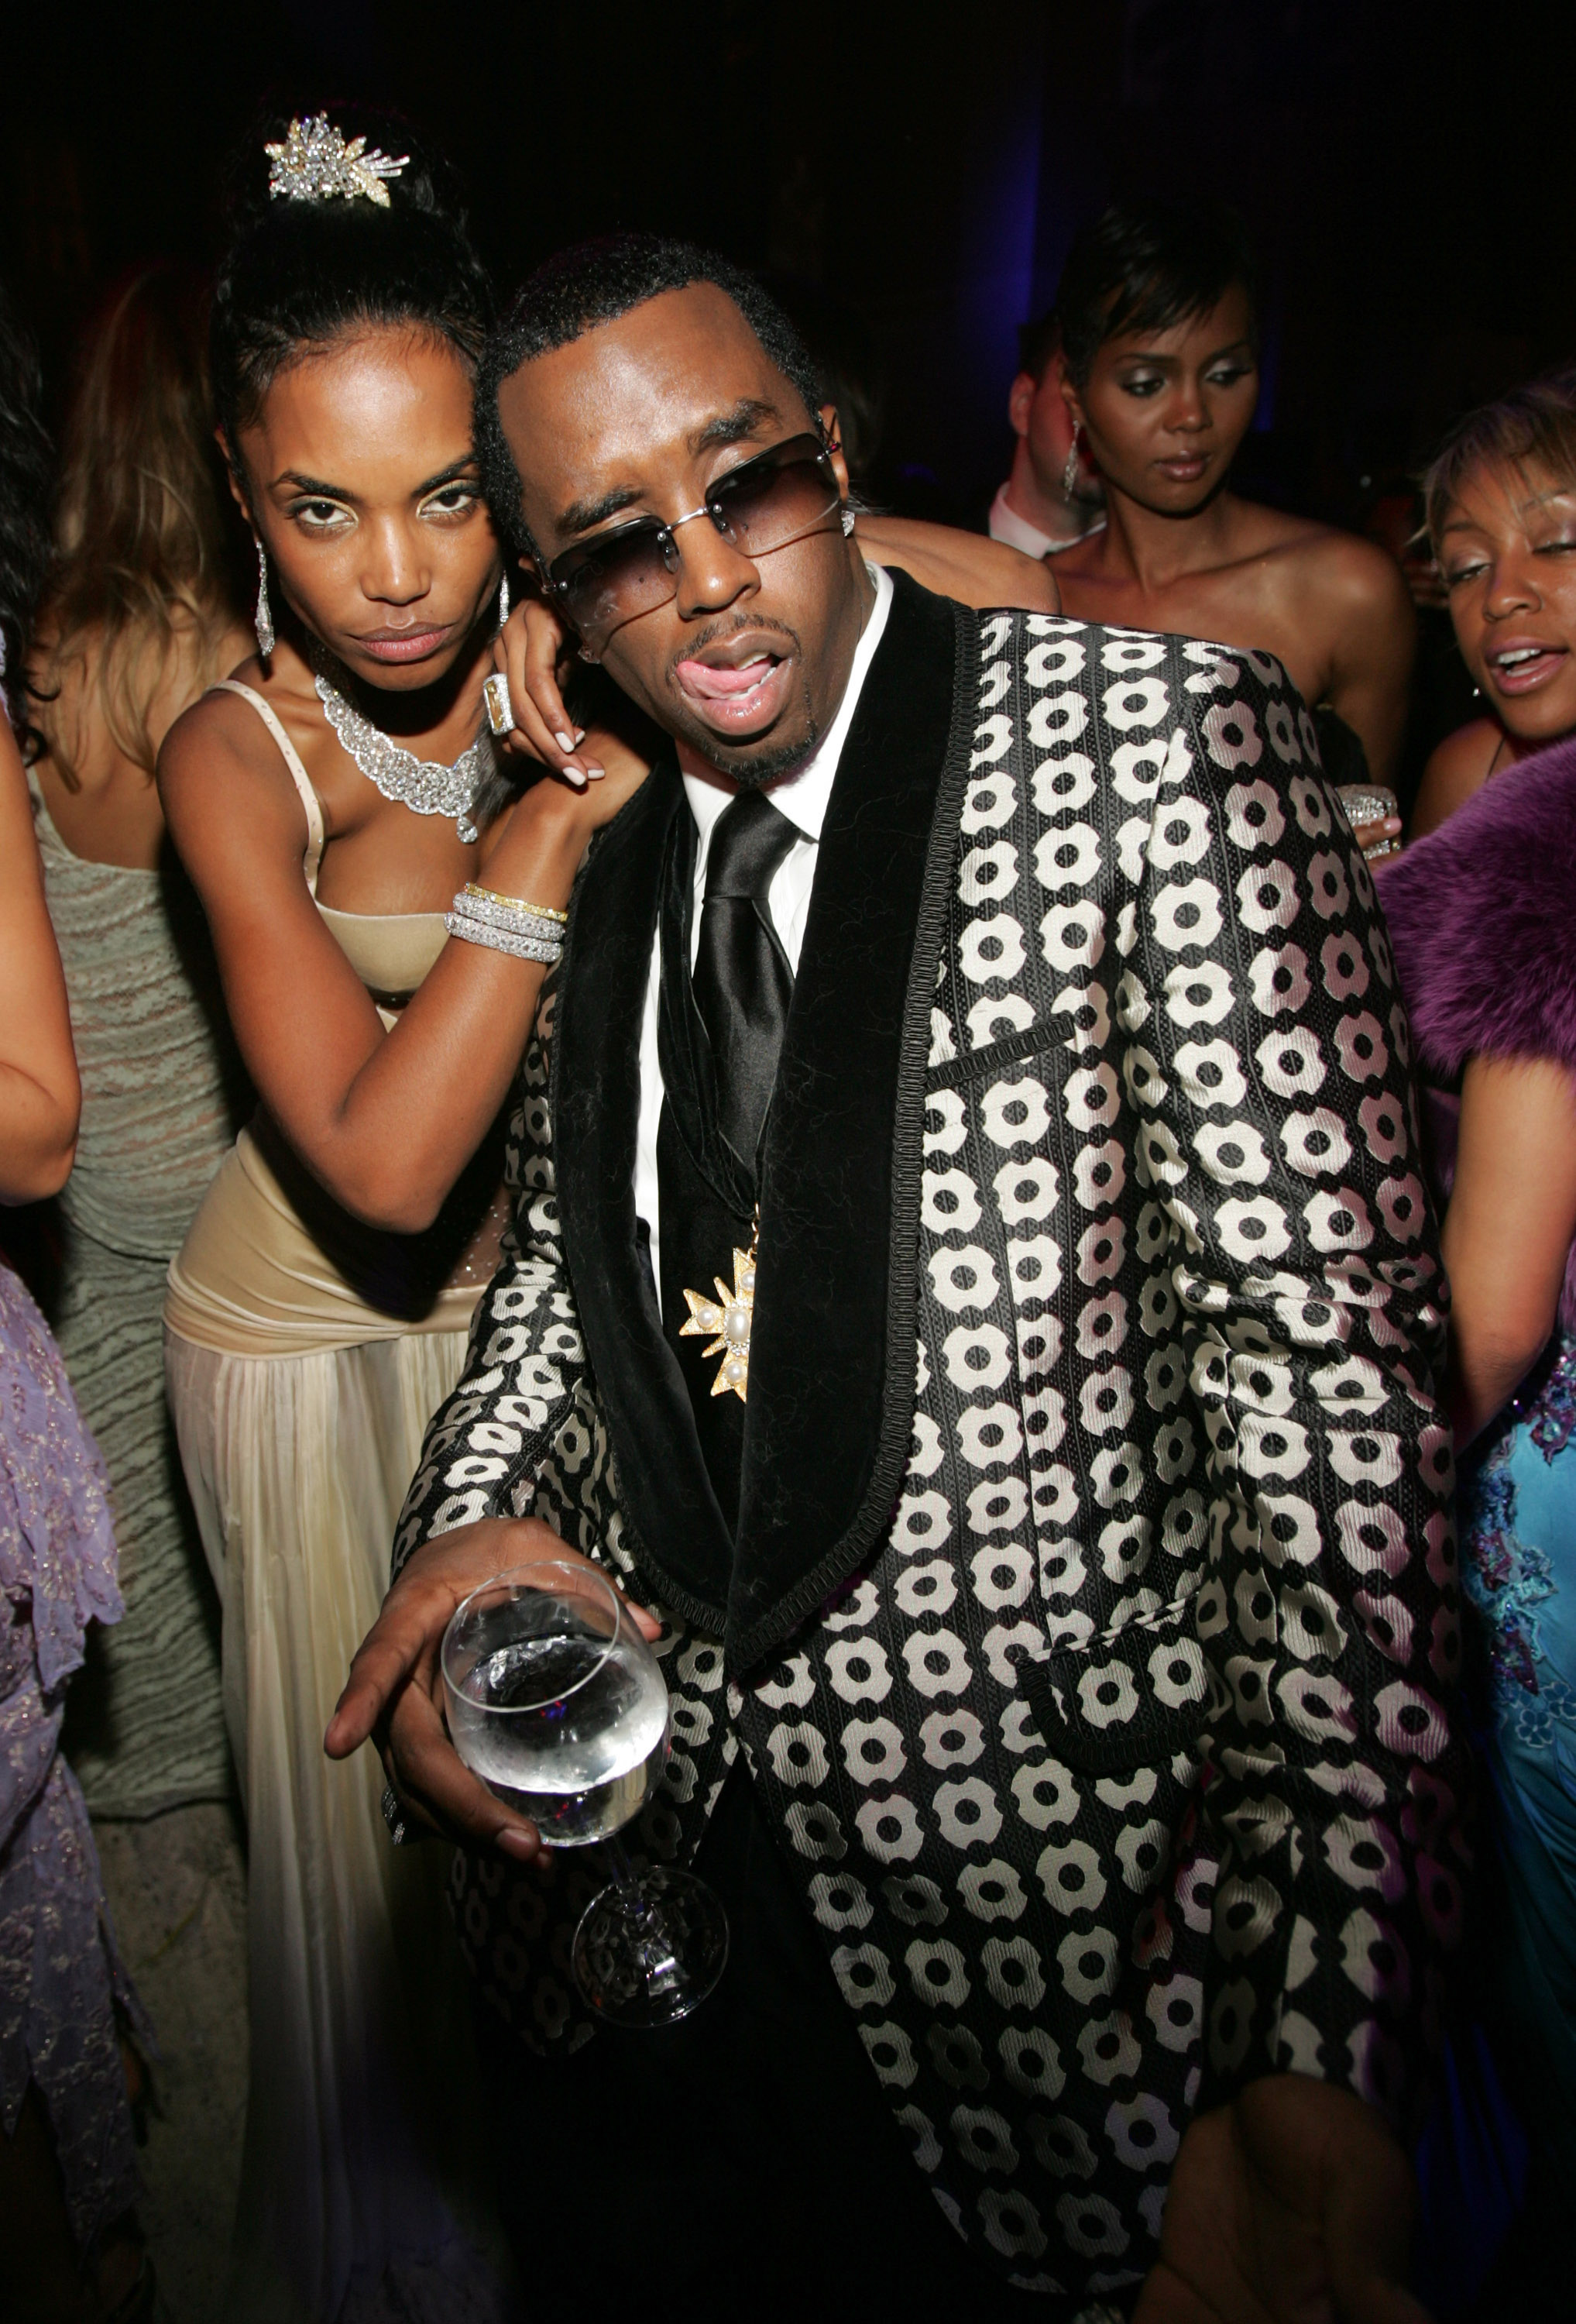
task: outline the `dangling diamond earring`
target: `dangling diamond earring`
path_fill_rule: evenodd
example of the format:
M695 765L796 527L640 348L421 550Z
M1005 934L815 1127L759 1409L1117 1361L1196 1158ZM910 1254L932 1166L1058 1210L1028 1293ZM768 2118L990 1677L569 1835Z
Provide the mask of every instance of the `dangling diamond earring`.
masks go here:
M507 622L511 607L511 598L506 568L501 577L498 611L498 622L500 631Z
M259 657L265 661L271 657L275 646L275 633L268 595L266 554L263 545L259 537L256 541L259 567L259 584L254 613L254 630Z
M1071 498L1077 481L1080 461L1077 433L1075 432L1062 475L1062 488L1064 498Z
M856 521L854 512L844 503L841 516L842 530L844 537L850 537L854 533Z

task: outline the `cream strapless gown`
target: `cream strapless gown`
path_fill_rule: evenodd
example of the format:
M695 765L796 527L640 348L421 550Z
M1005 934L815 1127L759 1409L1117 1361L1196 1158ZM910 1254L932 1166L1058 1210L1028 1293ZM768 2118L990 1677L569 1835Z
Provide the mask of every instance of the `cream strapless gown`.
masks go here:
M419 1238L371 1231L330 1202L262 1116L226 1157L171 1268L165 1312L167 1385L185 1472L223 1607L223 1693L247 1815L251 2070L227 2324L454 2324L502 2314L478 2122L465 1978L442 1892L449 1852L435 1843L395 1849L380 1814L383 1772L370 1745L346 1764L327 1760L321 1739L354 1655L382 1604L395 1523L430 1416L459 1376L473 1308L495 1263L502 1204L481 1220L448 1215ZM373 996L404 996L419 985L446 940L441 915L364 917L318 908ZM300 792L311 837L303 867L313 896L324 836L320 807L300 761L263 698L233 684L266 719Z

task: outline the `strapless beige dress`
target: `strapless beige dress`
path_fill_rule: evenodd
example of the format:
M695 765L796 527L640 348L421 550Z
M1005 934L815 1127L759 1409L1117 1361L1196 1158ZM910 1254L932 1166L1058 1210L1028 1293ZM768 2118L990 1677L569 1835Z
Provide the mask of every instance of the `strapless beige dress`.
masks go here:
M379 1812L384 1775L370 1745L346 1764L327 1760L321 1739L355 1650L376 1618L387 1586L393 1529L429 1417L459 1376L473 1308L495 1264L502 1202L453 1197L433 1229L419 1237L384 1233L352 1218L322 1192L263 1113L225 1158L170 1269L165 1310L166 1381L187 1480L222 1603L222 1694L247 1815L251 2070L229 2316L279 2324L486 2319L494 2312L484 2158L477 2154L475 2073L464 1976L442 1893L448 1852L436 1844L394 1849ZM442 915L350 915L318 907L391 1027L393 1003L419 985L446 940ZM302 869L314 899L324 835L321 808L298 755L261 696L226 680L267 722L300 793L310 835Z

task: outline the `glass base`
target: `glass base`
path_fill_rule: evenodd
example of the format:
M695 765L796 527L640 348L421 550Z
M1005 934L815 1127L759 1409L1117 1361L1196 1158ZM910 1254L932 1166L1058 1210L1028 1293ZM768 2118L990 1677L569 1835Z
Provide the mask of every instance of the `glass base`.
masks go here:
M602 2017L613 2024L636 2028L658 2028L685 2017L714 1989L725 1968L729 1945L728 1923L722 1903L704 1883L682 1869L656 1866L641 1877L612 1883L591 1901L576 1929L570 1959L581 1997Z

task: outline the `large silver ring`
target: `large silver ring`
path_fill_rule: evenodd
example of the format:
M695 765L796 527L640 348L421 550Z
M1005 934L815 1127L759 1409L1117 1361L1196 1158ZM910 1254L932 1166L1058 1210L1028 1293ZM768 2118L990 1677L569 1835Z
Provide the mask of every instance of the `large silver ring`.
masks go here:
M507 677L503 672L494 672L485 680L483 690L489 726L493 736L502 738L516 729L516 722L512 709Z
M392 1840L395 1846L406 1845L411 1837L402 1813L398 1797L392 1784L386 1784L382 1794L381 1811Z

